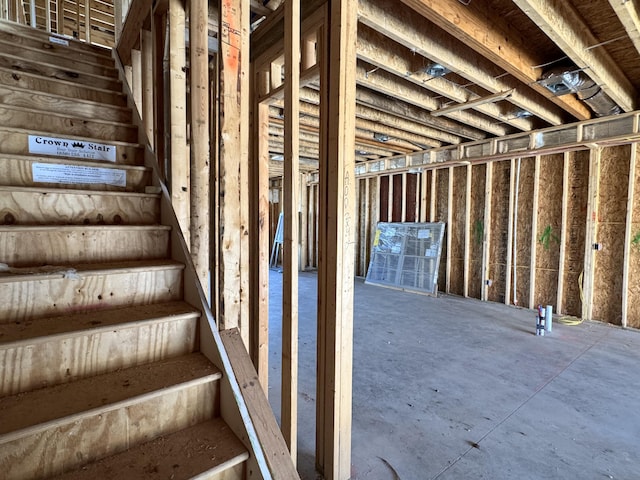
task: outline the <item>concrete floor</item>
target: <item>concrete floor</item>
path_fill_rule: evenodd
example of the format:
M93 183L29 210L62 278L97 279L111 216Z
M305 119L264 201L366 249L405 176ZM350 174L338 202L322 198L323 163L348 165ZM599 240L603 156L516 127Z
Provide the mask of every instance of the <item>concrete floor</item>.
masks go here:
M576 326L554 324L554 333L544 337L534 336L535 318L530 311L451 296L435 298L366 285L359 278L355 283L352 474L353 480L494 479L640 479L640 333L591 322ZM298 466L303 480L316 479L314 468L315 416L316 274L300 273L299 453ZM282 273L271 271L270 400L278 415L280 407L280 354Z

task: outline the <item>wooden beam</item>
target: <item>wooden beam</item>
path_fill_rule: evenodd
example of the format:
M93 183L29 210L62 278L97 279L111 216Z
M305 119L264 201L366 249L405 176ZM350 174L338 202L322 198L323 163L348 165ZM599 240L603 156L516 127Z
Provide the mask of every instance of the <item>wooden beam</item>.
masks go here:
M484 220L483 244L482 267L482 285L481 296L483 301L488 301L488 293L491 269L490 268L491 261L490 254L491 230L492 200L493 183L493 162L486 163L485 188L485 199Z
M210 176L209 141L209 84L208 23L208 0L190 0L189 18L190 84L190 114L191 118L190 157L190 253L202 287L210 302L209 273L210 260L209 256L210 208L210 195L209 180Z
M285 122L284 149L283 205L284 219L283 270L282 341L281 428L292 458L295 465L297 456L298 340L298 270L299 258L298 245L299 167L298 162L299 140L299 86L300 66L299 62L300 52L300 0L287 0L285 4Z
M464 236L465 240L464 255L464 277L463 296L468 298L469 294L470 268L471 242L472 242L471 235L471 216L472 194L472 174L473 166L469 163L466 167L466 179L465 202L465 219Z
M532 200L532 210L530 248L530 270L529 293L529 308L536 308L535 300L536 298L535 292L536 282L537 247L538 239L537 234L539 199L540 166L541 160L539 154L534 158L534 174Z
M613 60L604 48L590 48L601 42L591 31L578 12L570 3L563 0L514 0L515 4L551 38L572 61L580 68L585 69L585 73L597 84L625 111L633 111L636 107L637 92L618 64Z
M218 294L219 328L224 329L238 327L245 345L249 348L250 331L248 298L249 292L249 254L248 241L249 233L248 218L249 214L248 201L249 180L248 176L249 114L249 11L248 4L241 0L220 0L219 63L219 137L224 140L220 142L217 178L219 187L218 209L219 241L219 279Z
M560 314L563 312L564 284L564 278L566 259L566 254L568 243L568 206L570 191L570 187L569 182L571 153L566 151L563 155L563 180L562 209L561 218L560 241L559 264L556 305L556 312Z
M635 189L637 166L637 158L638 144L631 144L631 150L629 176L629 184L627 196L627 206L624 249L623 271L622 292L622 315L621 324L624 329L628 326L628 317L630 288L630 275L629 268L630 264L632 240L634 235L633 226L633 219L635 199Z
M171 201L182 231L186 243L190 244L190 199L189 159L187 147L186 89L185 10L181 0L169 0L169 79L170 163Z
M591 320L593 308L593 295L595 264L595 252L593 245L597 242L599 203L599 192L602 148L590 149L589 166L589 186L587 206L587 212L584 261L583 278L583 293L582 316L583 320Z
M424 58L416 55L406 56L406 51L395 42L370 28L361 24L359 28L357 43L358 58L363 60L379 69L368 76L373 79L386 72L396 77L399 82L405 81L426 92L433 92L449 100L463 102L477 97L458 85L443 78L429 76L424 71ZM497 119L522 131L528 131L533 129L532 119L521 119L517 118L495 104L478 105L474 110L486 115L491 118ZM468 118L471 112L459 112L449 115L449 117L480 129L485 130L481 125L472 123ZM431 108L431 103L424 103L424 108ZM439 108L440 104L435 104L432 109Z
M624 27L631 41L639 53L640 51L640 7L636 1L614 0L609 0L609 3L618 17L618 18Z
M520 81L509 77L502 77L503 69L483 58L479 58L476 52L466 48L455 38L448 33L435 27L425 26L425 20L394 0L359 0L359 13L361 22L381 32L419 54L443 65L468 80L493 93L503 92L513 88L516 89L510 98L510 102L554 125L563 123L565 115L557 106L528 89L523 90Z
M357 33L357 4L348 0L328 0L328 8L326 37L318 42L321 47L321 80L322 92L321 111L320 222L323 226L320 250L318 327L318 363L317 430L317 465L327 480L346 480L351 478L352 370L353 349L354 231L357 223L355 216L355 161L354 154L356 85L355 80L356 51L354 39Z
M591 115L589 109L573 96L556 97L543 87L535 83L543 73L542 67L534 67L548 61L536 52L534 46L528 46L521 31L516 30L506 19L498 18L486 2L472 2L464 4L458 0L401 0L406 4L460 40L475 51L525 84L531 84L532 88L550 101L555 103L579 120L589 119Z

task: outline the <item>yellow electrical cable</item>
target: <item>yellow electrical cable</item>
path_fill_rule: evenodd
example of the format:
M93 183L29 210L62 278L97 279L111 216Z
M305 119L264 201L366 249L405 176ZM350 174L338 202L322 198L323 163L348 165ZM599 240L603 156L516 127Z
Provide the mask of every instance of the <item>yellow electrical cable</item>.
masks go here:
M557 319L557 321L565 325L572 326L580 325L584 320L580 318L572 317L568 316L564 316ZM585 303L584 302L583 283L583 276L584 272L582 271L578 278L578 282L581 302Z

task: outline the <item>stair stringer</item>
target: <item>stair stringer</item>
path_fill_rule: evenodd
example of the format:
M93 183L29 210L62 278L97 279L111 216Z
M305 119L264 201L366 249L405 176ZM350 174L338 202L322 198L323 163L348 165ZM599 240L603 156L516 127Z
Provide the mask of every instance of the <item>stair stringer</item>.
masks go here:
M132 123L138 127L138 143L145 146L144 165L152 170L152 185L161 189L160 211L161 215L161 224L171 226L170 241L171 259L183 263L185 267L183 273L183 300L202 312L199 335L200 350L223 374L220 380L220 415L249 451L247 462L247 480L259 479L272 480L272 476L261 444L250 416L247 406L221 338L213 315L210 309L196 271L174 210L172 206L170 194L159 173L159 166L155 153L151 150L144 125L133 99L133 95L125 75L125 70L115 47L112 53L128 104L132 111Z

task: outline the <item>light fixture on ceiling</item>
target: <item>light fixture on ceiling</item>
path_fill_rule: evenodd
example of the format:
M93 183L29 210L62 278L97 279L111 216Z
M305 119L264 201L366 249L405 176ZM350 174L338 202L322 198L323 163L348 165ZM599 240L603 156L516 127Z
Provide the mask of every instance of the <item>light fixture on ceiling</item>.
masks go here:
M443 77L451 71L444 66L438 63L433 63L429 65L424 69L425 73L433 77Z
M376 141L382 142L386 142L389 141L389 136L385 134L374 132L373 137Z

